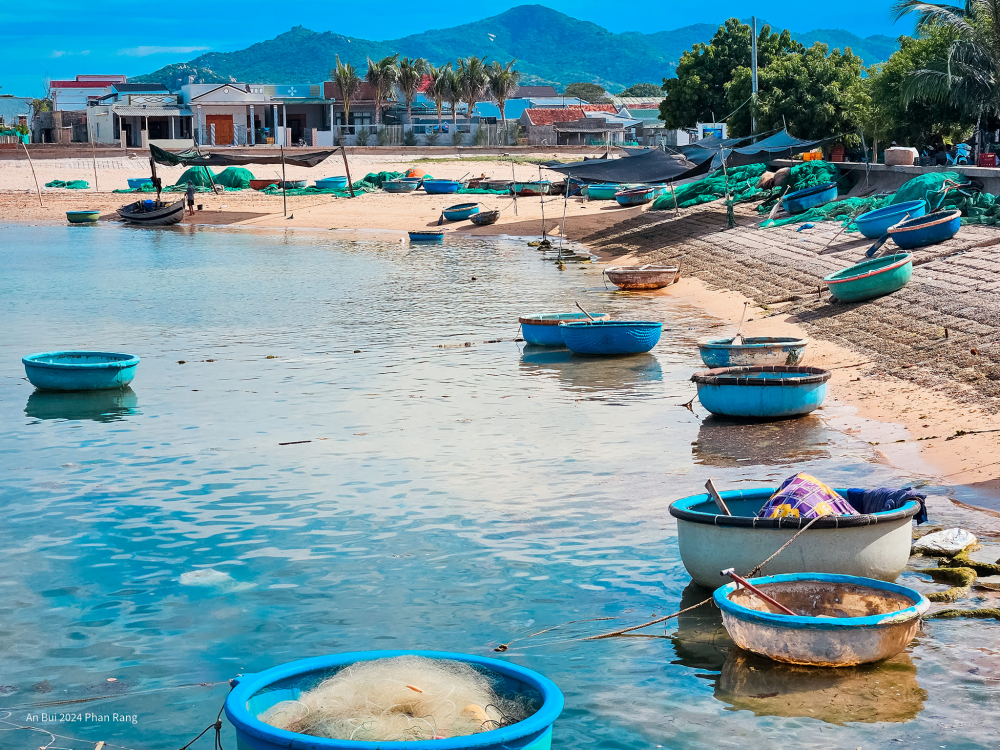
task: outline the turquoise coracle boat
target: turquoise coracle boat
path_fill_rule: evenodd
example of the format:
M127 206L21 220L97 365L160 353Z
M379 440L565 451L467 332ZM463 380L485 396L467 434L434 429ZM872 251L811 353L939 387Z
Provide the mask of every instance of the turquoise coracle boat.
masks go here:
M519 321L525 342L531 345L564 347L565 345L560 325L561 322L571 322L584 321L590 319L599 320L610 320L610 314L591 314L590 318L583 312L565 312L563 313L537 313L519 317Z
M823 205L837 198L837 187L835 183L825 183L820 185L792 192L782 198L782 202L785 209L789 214L797 214L802 213L812 208Z
M67 211L66 214L67 220L71 223L90 223L98 221L100 214L100 210L77 210L75 211Z
M479 212L479 203L465 203L451 206L443 209L443 214L446 221L462 221Z
M846 302L858 302L886 295L901 289L909 282L912 276L912 255L907 253L900 253L864 261L825 277L824 281L836 299Z
M731 417L757 419L779 419L804 415L819 407L825 398L830 372L819 368L779 366L755 366L712 369L695 373L690 379L697 384L698 399L707 410L714 414Z
M586 186L587 196L589 200L615 200L615 195L622 190L622 185L617 183L594 183Z
M63 391L86 391L126 387L133 379L140 357L128 354L87 351L55 351L24 356L22 360L27 378L32 385L42 390Z

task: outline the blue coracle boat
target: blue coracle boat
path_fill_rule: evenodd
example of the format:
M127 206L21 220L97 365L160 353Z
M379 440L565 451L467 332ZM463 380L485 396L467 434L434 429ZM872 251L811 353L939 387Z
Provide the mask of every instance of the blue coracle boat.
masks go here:
M562 693L552 681L537 673L509 662L469 655L443 652L399 650L347 653L313 658L289 663L254 674L244 674L234 679L235 686L225 700L225 714L236 731L239 750L473 750L550 750L553 724L562 712L564 701ZM304 687L310 687L339 670L360 662L413 655L468 664L492 678L497 690L509 696L521 696L540 705L535 712L519 722L467 736L414 741L382 741L342 740L299 734L275 727L258 718L278 703L296 700Z
M811 412L820 406L825 398L830 372L819 368L778 366L756 366L713 369L695 373L690 379L697 384L698 397L703 406L714 414L731 417L759 419L778 419L803 415Z
M146 185L152 185L152 178L128 178L127 181L130 190L134 190L139 189Z
M896 245L903 249L913 249L936 244L950 239L957 234L961 227L961 212L957 210L934 213L917 218L913 218L894 226L888 230L889 235Z
M614 197L618 204L622 206L633 206L642 205L651 202L653 199L655 189L651 185L650 187L632 188L623 190L616 193Z
M560 347L565 346L562 331L559 324L563 322L572 322L588 320L587 315L581 312L566 312L564 313L539 313L526 315L519 318L522 334L527 344L551 347L555 346ZM607 320L611 317L605 313L603 314L590 314L596 320Z
M79 391L124 388L133 380L140 358L133 355L117 353L80 351L56 351L29 355L22 358L27 378L32 385L42 390L65 391Z
M864 261L825 277L824 281L835 298L845 302L858 302L886 295L899 290L908 283L912 276L912 255L907 253L900 253Z
M887 233L889 228L906 218L917 218L925 215L927 208L927 203L923 200L916 200L889 206L862 214L855 219L856 226L863 236L870 239L878 239Z
M461 188L462 182L451 180L424 180L423 182L423 187L426 193L431 194L448 194L455 193Z
M100 212L99 210L78 210L74 211L67 211L66 214L68 222L77 224L82 223L92 223L99 220Z
M462 221L479 212L479 203L463 203L448 207L443 210L444 220L451 221Z
M347 188L347 176L335 176L316 180L316 189L325 189L342 190Z
M782 198L784 208L790 214L797 214L802 213L812 208L823 205L835 199L837 195L837 185L831 182L789 193Z
M701 357L706 366L713 368L777 365L796 366L801 360L808 340L792 337L742 337L739 343L729 338L718 338L706 339L698 342Z
M408 232L408 236L411 243L439 243L443 241L444 233L443 231L414 231Z
M662 323L647 321L602 321L588 322L563 322L559 325L565 345L575 353L595 355L617 355L649 352L659 341L662 331Z
M593 183L586 186L587 196L589 200L611 200L615 199L615 193L622 191L622 185L618 183Z

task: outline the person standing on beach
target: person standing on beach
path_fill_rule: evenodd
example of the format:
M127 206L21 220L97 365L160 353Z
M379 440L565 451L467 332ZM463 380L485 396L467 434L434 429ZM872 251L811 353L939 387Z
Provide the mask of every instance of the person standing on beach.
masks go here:
M193 182L188 182L186 193L188 212L189 216L194 216L195 190Z

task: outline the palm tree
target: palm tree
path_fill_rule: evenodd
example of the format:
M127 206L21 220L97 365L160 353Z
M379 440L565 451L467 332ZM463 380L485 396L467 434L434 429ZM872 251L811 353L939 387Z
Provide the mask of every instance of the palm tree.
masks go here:
M383 101L388 101L391 97L398 72L397 67L398 53L375 62L368 58L368 68L365 78L373 90L375 101L375 125L379 125L380 119L381 105Z
M451 106L453 124L457 126L457 106L462 100L462 84L460 72L453 70L449 64L447 70L446 84L445 97L449 102Z
M459 58L458 62L459 66L458 74L459 86L461 97L467 104L467 116L470 122L476 103L487 95L490 85L488 70L485 64L486 57L480 58L472 56L464 59Z
M918 29L935 26L949 30L953 39L946 58L929 63L927 67L912 72L903 88L904 102L920 100L948 103L968 114L975 114L977 121L975 133L977 153L979 148L981 121L984 115L1000 114L1000 2L996 0L965 0L964 7L911 0L898 0L893 8L894 18L898 20L910 15L916 15Z
M442 123L442 115L443 103L448 96L450 80L450 69L448 65L440 67L428 66L429 85L424 93L435 102L439 130Z
M352 99L358 95L362 82L356 71L355 67L349 63L343 65L337 55L336 60L336 68L331 72L331 76L339 89L343 100L344 114L344 126L349 126L349 112Z
M490 93L497 103L500 113L503 130L506 136L505 104L507 100L515 95L521 78L521 73L513 68L517 58L514 58L504 66L498 61L494 61L491 67L487 69Z
M397 65L397 82L406 102L407 120L412 123L412 102L418 91L424 75L427 71L427 63L422 57L411 61L408 57L403 57Z

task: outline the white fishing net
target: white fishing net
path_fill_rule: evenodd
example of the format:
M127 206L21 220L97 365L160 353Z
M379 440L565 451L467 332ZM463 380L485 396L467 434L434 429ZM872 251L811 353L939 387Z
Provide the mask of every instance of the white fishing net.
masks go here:
M326 738L365 741L399 741L439 739L471 735L521 721L535 711L534 700L522 695L512 697L498 694L487 676L466 663L413 656L403 656L352 664L299 696L298 700L280 702L258 717L270 725L293 732Z

